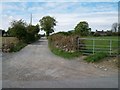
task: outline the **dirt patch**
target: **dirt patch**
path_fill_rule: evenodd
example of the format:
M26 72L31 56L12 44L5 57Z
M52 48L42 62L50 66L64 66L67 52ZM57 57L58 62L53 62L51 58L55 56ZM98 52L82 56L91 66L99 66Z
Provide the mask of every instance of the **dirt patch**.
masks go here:
M88 63L85 61L82 62L86 63L90 65L93 65L95 68L100 69L106 71L110 71L112 74L112 71L118 72L118 57L116 56L114 57L107 57L97 62L92 63ZM81 59L84 60L84 58L88 57L86 56L82 56Z

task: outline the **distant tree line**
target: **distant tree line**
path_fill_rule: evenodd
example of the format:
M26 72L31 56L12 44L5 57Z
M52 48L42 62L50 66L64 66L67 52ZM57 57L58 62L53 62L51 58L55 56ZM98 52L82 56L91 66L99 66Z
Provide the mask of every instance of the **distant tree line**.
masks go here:
M80 22L75 26L74 30L73 30L66 32L58 32L65 35L69 35L73 34L83 36L120 36L120 24L116 23L113 23L112 26L111 30L102 30L98 31L100 30L92 31L90 27L89 29L89 25L88 22L84 21L81 22Z
M39 37L40 39L40 35L38 34L40 30L44 30L46 33L46 37L47 37L51 34L49 33L53 33L54 31L54 27L55 27L57 22L55 18L50 16L45 16L39 20L40 25L36 24L38 25L27 25L27 23L26 22L22 20L16 21L16 20L11 22L11 27L9 27L7 32L3 31L2 35L3 33L3 35L6 34L6 36L13 36L18 38L18 39L28 43L31 42L32 42L38 39ZM62 33L65 35L69 35L73 34L83 36L87 36L91 35L95 36L106 35L110 36L111 35L119 35L118 31L120 28L120 24L116 23L113 23L112 28L110 31L104 31L104 30L99 32L99 31L92 32L91 28L89 26L88 22L84 21L79 22L75 27L74 30L73 30L66 32L59 32ZM44 36L43 34L42 36Z

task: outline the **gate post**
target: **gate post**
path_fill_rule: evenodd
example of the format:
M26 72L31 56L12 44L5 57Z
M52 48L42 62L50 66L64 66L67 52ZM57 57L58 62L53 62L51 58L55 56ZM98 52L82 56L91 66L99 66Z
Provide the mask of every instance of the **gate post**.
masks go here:
M111 56L112 46L112 40L110 38L110 52L109 52Z
M93 38L93 55L95 51L95 40Z

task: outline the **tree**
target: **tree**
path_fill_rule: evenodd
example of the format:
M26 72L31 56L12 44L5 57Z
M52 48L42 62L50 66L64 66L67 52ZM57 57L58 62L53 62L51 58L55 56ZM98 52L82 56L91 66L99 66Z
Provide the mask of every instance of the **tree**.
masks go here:
M39 20L40 24L41 30L44 30L46 33L47 38L48 37L50 33L54 32L54 25L55 27L57 22L53 17L47 16L43 17L43 18Z
M79 22L75 28L75 33L81 35L82 36L86 36L90 34L91 28L89 28L89 24L87 22L83 21L81 22Z
M29 25L27 28L27 35L26 36L27 40L26 38L27 42L32 42L36 40L37 38L38 40L39 35L38 34L40 30L39 27L39 25L33 26L35 25Z
M2 36L4 36L5 32L5 30L2 30Z
M18 21L15 20L11 22L11 26L8 30L9 35L17 37L20 41L21 40L25 39L26 34L27 34L26 28L27 24L22 20L20 20Z
M120 32L120 23L118 23L118 32Z
M34 35L39 33L40 29L39 30L39 25L33 26L35 25L29 25L27 28L27 32L33 34Z
M9 27L7 32L9 36L14 37L15 37L15 30L13 28Z
M117 30L118 26L118 23L113 23L112 26L112 32L117 32L118 28Z

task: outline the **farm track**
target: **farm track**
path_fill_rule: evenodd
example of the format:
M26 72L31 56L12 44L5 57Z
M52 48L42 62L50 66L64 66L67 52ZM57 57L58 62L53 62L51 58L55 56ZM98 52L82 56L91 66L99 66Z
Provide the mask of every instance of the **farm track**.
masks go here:
M48 47L48 41L44 38L43 38L38 41L32 44L30 44L23 49L19 52L15 53L4 53L2 59L2 66L3 70L2 72L3 88L12 88L16 87L19 88L23 87L32 88L52 88L65 87L69 88L71 87L78 88L76 87L85 88L96 88L94 87L101 88L107 88L105 87L112 88L117 88L118 86L117 75L117 69L111 68L107 71L102 70L94 67L92 63L88 64L87 63L83 61L82 57L78 58L76 58L73 60L66 60L62 58L57 56L52 53L51 52Z

